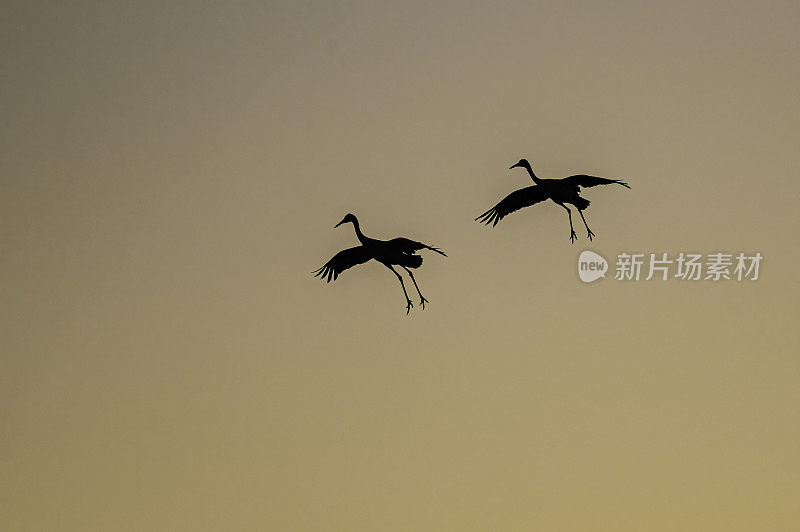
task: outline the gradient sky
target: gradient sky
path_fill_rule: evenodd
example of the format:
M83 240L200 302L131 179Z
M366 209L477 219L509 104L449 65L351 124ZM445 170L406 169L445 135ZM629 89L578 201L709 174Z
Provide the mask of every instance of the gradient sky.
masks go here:
M14 2L4 5L1 32L0 297L0 528L7 530L434 530L795 531L800 525L800 340L798 213L800 158L800 4L793 2L290 2ZM552 203L514 214L491 231L471 221L507 193L530 183L523 170L507 167L526 156L542 178L584 173L624 179L633 186L587 189L587 220L597 236L590 248L612 260L619 252L759 252L765 257L757 282L600 282L585 286L576 277L576 258L589 241L569 242L566 215ZM393 275L375 262L347 272L328 286L309 273L356 240L350 226L332 229L347 211L357 213L368 236L406 236L442 247L450 258L428 253L416 277L431 306L406 316L402 293Z

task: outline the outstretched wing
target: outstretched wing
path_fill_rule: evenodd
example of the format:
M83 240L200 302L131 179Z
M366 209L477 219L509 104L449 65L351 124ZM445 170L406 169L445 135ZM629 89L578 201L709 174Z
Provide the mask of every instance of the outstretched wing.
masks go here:
M512 192L491 209L474 219L480 223L484 223L488 225L496 226L499 221L509 214L525 207L531 206L545 200L549 197L543 192L542 187L535 185Z
M421 249L428 249L447 257L446 253L435 247L403 237L399 237L388 241L388 244L394 248L405 254L412 254Z
M629 189L631 188L627 183L620 180L609 179L600 177L585 175L572 175L561 180L564 185L579 186L585 188L601 185L614 184L619 184Z
M326 283L337 279L339 274L355 265L362 264L373 258L368 249L363 246L358 246L352 248L346 249L338 253L319 269L313 272L315 277L319 277L324 280L327 277Z

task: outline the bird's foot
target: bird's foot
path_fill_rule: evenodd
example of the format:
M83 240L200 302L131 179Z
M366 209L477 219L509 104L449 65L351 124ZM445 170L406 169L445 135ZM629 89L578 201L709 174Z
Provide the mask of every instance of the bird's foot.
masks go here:
M591 241L593 236L596 236L591 230L587 228L588 233L587 235L589 240Z
M409 314L410 310L413 306L413 302L412 304L411 300L407 299L407 315Z
M421 296L421 298L420 305L421 305L423 310L425 309L425 305L426 301L428 303L430 302L425 298Z
M575 239L577 239L577 235L574 230L571 230L570 240L572 244L573 242L574 244Z

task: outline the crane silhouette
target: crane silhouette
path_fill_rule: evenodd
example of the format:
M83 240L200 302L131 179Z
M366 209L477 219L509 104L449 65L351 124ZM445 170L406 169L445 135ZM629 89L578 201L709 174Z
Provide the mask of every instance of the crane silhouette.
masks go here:
M541 179L535 175L529 162L524 158L509 168L524 167L528 172L535 185L518 190L508 195L496 205L475 219L480 223L496 226L499 221L509 214L518 210L541 202L550 199L567 211L570 225L570 240L572 244L577 237L572 224L570 209L564 204L570 204L577 208L587 230L587 236L590 242L595 235L589 228L582 212L591 204L587 199L581 197L579 187L584 188L610 184L618 184L630 189L629 185L623 181L586 175L574 175L560 179Z
M373 259L382 264L392 271L399 280L407 302L407 315L413 305L407 294L401 275L394 269L393 265L400 266L409 274L420 297L420 303L424 311L427 299L422 295L410 268L419 268L423 261L422 257L415 253L420 250L427 249L447 257L444 252L434 247L402 237L395 238L387 241L375 239L365 236L361 231L358 220L354 214L348 213L334 228L348 222L352 223L357 237L362 245L340 251L319 269L312 272L317 277L325 279L327 283L337 279L342 272L356 265L365 263Z

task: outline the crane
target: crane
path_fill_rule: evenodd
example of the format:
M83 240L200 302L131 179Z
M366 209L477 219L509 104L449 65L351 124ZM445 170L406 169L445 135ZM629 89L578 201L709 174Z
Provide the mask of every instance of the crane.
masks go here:
M570 240L572 244L577 237L572 224L570 209L564 204L571 204L577 209L587 230L587 236L591 242L594 235L586 222L583 212L590 204L588 200L581 197L579 187L586 188L600 185L617 184L630 189L629 185L623 181L587 175L574 175L560 179L542 179L536 176L529 162L523 158L509 168L524 167L535 184L515 191L507 196L496 205L475 219L477 221L493 227L502 219L509 214L525 207L531 206L549 199L567 211L570 225Z
M312 272L315 276L330 282L337 279L342 272L356 265L365 263L371 260L375 260L390 269L399 280L407 302L407 315L413 305L407 294L402 277L392 266L400 266L408 273L420 297L420 304L424 310L427 299L422 295L412 272L409 268L415 269L420 267L423 261L422 257L415 253L420 250L427 249L447 257L443 251L435 247L403 237L399 237L386 241L367 237L362 233L358 220L354 214L348 213L334 228L346 223L352 223L357 237L361 245L343 250L335 255L319 269Z

